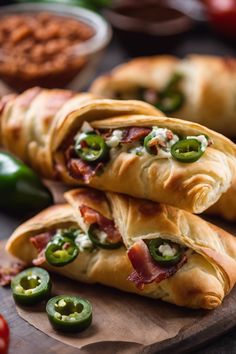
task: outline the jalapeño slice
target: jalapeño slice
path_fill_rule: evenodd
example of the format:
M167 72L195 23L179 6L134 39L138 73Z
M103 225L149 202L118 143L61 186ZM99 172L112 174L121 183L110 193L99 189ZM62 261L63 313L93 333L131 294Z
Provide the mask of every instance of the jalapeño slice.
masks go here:
M159 238L151 240L148 244L148 247L151 255L154 260L155 261L159 264L164 267L172 266L176 264L180 261L182 256L181 249L179 245L169 241ZM175 252L173 255L163 255L159 248L163 245L163 246L167 245L171 247L172 248L174 248Z
M181 162L185 163L189 163L197 161L203 154L204 152L201 148L201 144L198 140L193 138L194 139L186 139L180 140L174 144L171 148L171 154L174 159Z
M51 282L49 274L46 270L38 267L33 267L23 271L14 277L11 283L11 287L14 299L18 303L22 305L32 305L38 303L42 301L50 294L51 288Z
M170 114L175 112L179 110L182 106L184 102L184 95L179 91L169 91L171 92L167 92L160 94L160 99L155 105L157 108L166 114Z
M52 298L48 302L46 307L46 311L50 322L53 327L57 330L65 332L79 332L89 327L92 321L92 307L89 301L78 296L61 295Z
M64 266L70 263L75 260L76 257L78 256L79 252L78 248L73 239L67 237L60 236L56 237L52 240L52 241L48 243L45 253L45 256L48 263L54 266L61 267L59 266Z
M77 139L75 145L75 150L76 152L82 160L90 162L97 162L106 159L109 151L109 149L103 137L94 133L81 133Z

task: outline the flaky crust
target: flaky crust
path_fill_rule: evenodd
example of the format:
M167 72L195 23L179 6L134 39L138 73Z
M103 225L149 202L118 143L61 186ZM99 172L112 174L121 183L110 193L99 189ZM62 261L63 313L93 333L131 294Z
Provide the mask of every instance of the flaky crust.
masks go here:
M157 109L143 102L134 101L122 102L109 100L99 99L94 95L90 93L82 93L76 94L71 91L55 89L51 90L43 89L36 87L26 91L18 96L14 95L4 98L0 103L0 144L6 149L12 152L19 157L25 162L30 165L43 176L49 178L57 178L57 173L54 164L52 152L52 144L59 126L63 125L65 118L71 113L78 110L97 119L100 117L111 117L123 114L161 114Z
M131 61L120 65L113 69L110 73L103 75L95 80L91 86L90 91L95 94L100 95L106 98L115 98L115 90L128 90L138 86L145 87L150 87L162 90L171 76L175 71L176 66L180 61L177 57L164 55L163 56L145 57L132 59Z
M236 280L236 243L234 237L226 232L187 212L168 206L111 193L105 193L82 188L65 193L65 197L70 204L50 207L19 227L10 238L6 247L10 253L29 264L36 255L36 251L29 240L30 237L46 231L77 224L85 231L87 227L82 219L78 208L82 205L86 205L98 211L107 217L115 221L116 225L121 233L127 248L137 240L158 237L167 238L190 248L196 252L189 256L188 261L174 275L158 284L154 283L145 286L143 291L137 289L127 278L132 271L132 266L128 259L125 246L115 250L104 250L100 249L94 252L82 252L75 261L64 267L58 268L50 266L46 263L42 266L73 279L90 283L100 283L123 290L154 298L160 298L166 301L182 306L211 309L220 305L224 297L234 285Z
M206 209L206 214L211 215L216 215L221 217L229 221L236 221L236 176L234 176L232 185L231 186L227 191L227 192L223 194L217 203L212 206L207 210Z
M90 123L94 128L101 129L107 129L123 128L131 126L152 127L152 126L165 127L182 136L205 134L215 143L210 147L208 147L203 155L197 162L188 164L180 163L172 159L158 159L158 156L145 154L140 156L123 152L119 154L116 158L107 163L102 174L93 176L89 181L89 185L98 189L124 193L135 197L139 197L170 204L195 213L200 213L216 202L223 193L230 187L234 173L235 167L235 145L229 140L221 135L195 123L171 118L142 115L129 115L100 120L94 120L88 115ZM59 127L55 135L54 144L52 149L55 160L60 169L61 178L67 183L78 185L78 180L70 177L63 155L63 143L71 133L76 135L85 117L79 111L73 113L67 117Z
M111 71L111 73L100 77L92 84L90 91L107 98L115 98L115 91L122 92L126 92L132 88L141 87L153 88L159 91L164 88L174 73L179 73L183 75L183 79L180 84L180 88L184 94L185 98L185 102L182 108L178 111L174 113L174 117L185 119L199 123L228 136L236 136L236 126L235 122L236 114L235 100L236 90L235 86L236 78L236 59L202 55L190 55L182 60L168 56L158 56L134 59L129 62L119 66Z

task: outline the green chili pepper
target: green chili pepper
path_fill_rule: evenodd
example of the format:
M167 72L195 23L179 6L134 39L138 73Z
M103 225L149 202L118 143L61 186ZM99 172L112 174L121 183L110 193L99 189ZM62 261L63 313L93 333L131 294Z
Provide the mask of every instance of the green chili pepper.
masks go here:
M24 305L32 305L40 302L48 297L50 293L51 289L51 282L50 277L47 271L41 268L34 267L25 270L20 273L14 277L11 283L11 287L14 299L18 303Z
M79 252L78 248L74 241L70 238L61 236L62 235L58 235L50 242L48 244L46 248L45 255L47 262L52 265L57 267L64 266L72 262L78 256Z
M144 142L144 146L148 153L151 154L156 154L156 149L153 149L153 148L149 146L150 141L156 136L156 132L154 131L152 131L145 137Z
M171 148L171 153L172 157L178 161L185 163L189 163L197 161L203 154L204 152L201 148L201 144L198 140L193 138L194 139L186 139L180 140L174 144Z
M166 86L162 92L164 93L172 91L172 92L177 90L178 89L178 85L183 78L183 75L180 73L174 73L170 79Z
M90 162L100 161L106 159L108 155L109 149L104 140L103 137L94 133L81 133L77 139L75 145L75 150L81 159Z
M171 266L176 264L180 261L182 254L181 256L181 251L180 246L169 241L159 238L151 240L148 244L148 247L151 255L154 260L159 264L162 266ZM175 255L171 256L163 256L161 252L159 251L159 247L162 245L170 245L170 246L175 248L176 252Z
M175 112L179 110L182 106L184 102L184 96L181 92L177 91L166 92L161 94L160 95L160 100L155 104L155 108L156 107L166 114L170 114Z
M52 204L53 200L52 196L48 189L44 186L38 176L28 167L9 153L4 152L0 152L0 209L8 211L27 212L40 210Z
M182 106L184 103L185 98L183 93L178 89L178 85L181 80L182 80L183 76L179 73L175 73L171 78L164 89L159 93L159 100L155 105L156 107L166 114L170 114L175 112L179 110Z
M78 296L60 295L52 298L48 302L46 307L46 311L50 322L55 329L60 331L67 332L79 332L89 327L92 321L92 307L89 301L82 298Z
M107 240L100 240L97 234L98 230L99 231L96 225L91 225L88 231L88 235L90 239L94 245L100 248L109 249L116 249L121 247L122 245L122 241L115 242L110 242Z

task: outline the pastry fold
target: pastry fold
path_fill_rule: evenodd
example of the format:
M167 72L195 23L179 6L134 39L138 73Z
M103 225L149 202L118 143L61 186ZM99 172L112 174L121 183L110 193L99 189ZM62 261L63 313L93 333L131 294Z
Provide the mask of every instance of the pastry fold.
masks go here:
M182 76L177 86L184 97L184 101L181 107L172 112L171 116L199 123L230 137L236 137L236 126L235 122L236 116L235 100L236 92L235 84L236 80L236 60L232 58L220 57L204 55L190 55L181 60L175 57L169 56L157 56L134 59L113 69L109 74L99 77L91 86L90 91L95 94L101 95L107 98L123 98L135 99L139 93L139 88L144 89L150 89L156 91L158 96L166 87L175 74Z
M202 212L215 203L220 197L231 185L235 169L235 145L229 140L221 135L195 123L171 118L142 115L129 115L99 120L92 116L84 116L82 112L76 111L63 120L63 124L59 125L56 132L52 149L55 161L63 181L76 185L85 183L94 188L116 192L169 204L196 213ZM180 136L190 136L207 135L214 143L208 147L200 159L192 163L182 163L171 158L159 158L155 155L145 154L140 156L122 150L116 157L109 160L105 165L101 174L95 174L86 182L77 176L73 177L68 166L68 161L65 157L66 151L65 143L69 137L77 135L84 120L88 121L95 130L106 130L125 129L132 127L150 128L154 126L168 129Z
M80 252L78 257L71 263L62 267L54 267L44 262L42 266L73 279L89 283L99 283L127 291L173 303L182 306L197 308L213 309L221 304L225 296L230 292L236 281L236 241L232 235L192 214L182 210L169 206L113 193L105 193L90 189L81 188L67 192L65 196L69 204L54 206L42 212L16 229L8 241L6 248L12 254L28 264L38 255L30 239L39 234L60 228L79 227L86 233L89 227L86 219L81 211L81 207L90 208L106 218L113 221L123 240L123 245L118 249L112 249L108 250L97 248L91 252L87 251ZM144 285L143 290L138 289L128 278L133 268L126 251L133 247L138 242L157 238L161 238L178 244L190 251L187 257L187 261L172 275L158 283L154 281Z
M205 212L209 215L214 215L219 216L229 221L234 222L236 221L236 176L234 176L232 185L231 186L227 191L227 192L223 194L216 204L213 205Z
M1 142L3 147L14 153L31 166L43 176L52 179L59 179L68 184L75 185L85 184L99 189L128 194L135 197L144 198L173 205L195 213L200 213L215 203L226 190L230 187L235 169L235 145L225 137L195 123L164 117L162 113L152 106L144 102L131 100L125 101L98 98L88 93L75 94L69 91L34 88L18 96L10 97L2 108L0 116L1 134ZM146 153L141 156L121 150L104 164L101 173L95 172L86 180L73 174L68 165L72 161L67 159L68 142L73 145L75 137L80 130L84 122L89 122L95 131L106 130L137 128L150 129L155 126L169 130L181 137L205 135L213 142L206 150L198 161L191 163L182 163L170 158L159 158L159 156ZM94 167L83 163L84 170Z

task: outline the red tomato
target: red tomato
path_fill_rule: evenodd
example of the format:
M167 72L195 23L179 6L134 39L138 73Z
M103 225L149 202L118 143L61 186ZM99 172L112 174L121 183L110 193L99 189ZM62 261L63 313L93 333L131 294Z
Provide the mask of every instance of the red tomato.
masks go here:
M216 29L225 34L231 37L236 37L236 0L204 0L205 4L206 4L210 20L216 28Z
M0 313L0 354L6 354L8 351L9 340L9 336L10 334L8 325L6 321L2 315Z

